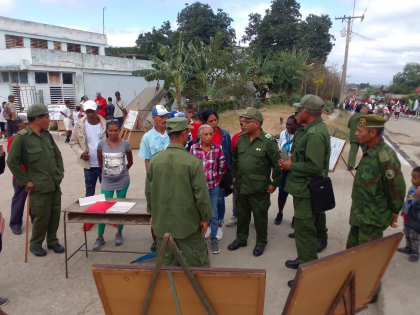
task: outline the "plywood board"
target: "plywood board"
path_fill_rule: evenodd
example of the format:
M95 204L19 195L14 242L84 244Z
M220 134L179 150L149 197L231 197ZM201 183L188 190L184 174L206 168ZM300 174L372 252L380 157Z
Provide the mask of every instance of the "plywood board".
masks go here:
M129 143L132 149L139 149L140 147L141 140L143 136L145 133L145 131L136 130L132 130L125 133L124 134L124 140L127 140Z
M191 268L193 273L213 307L218 315L250 315L263 314L266 276L266 270L202 268ZM92 270L106 315L140 315L153 272L154 266L125 266L93 265ZM177 315L167 273L172 272L175 285L181 309L183 315L203 315L207 314L186 276L180 267L163 267L158 277L150 305L148 315Z
M319 315L325 315L332 302L349 275L354 270L356 278L356 307L360 307L370 301L396 250L403 236L403 233L397 233L390 236L379 239L308 263L300 265L283 311L282 315L300 315L304 314ZM344 314L344 309L342 300L335 310L334 315Z

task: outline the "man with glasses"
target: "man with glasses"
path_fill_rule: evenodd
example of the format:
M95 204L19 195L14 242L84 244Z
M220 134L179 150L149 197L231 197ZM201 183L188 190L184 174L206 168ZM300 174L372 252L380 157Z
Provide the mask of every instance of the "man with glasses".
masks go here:
M327 233L325 212L318 214L313 214L311 206L310 192L308 186L312 179L321 176L328 176L328 169L330 153L330 136L327 128L321 117L324 101L317 96L311 95L305 95L300 102L293 105L299 109L299 113L296 115L298 123L304 125L303 131L298 131L295 137L295 142L291 151L291 156L288 161L279 160L279 164L282 169L289 172L285 188L286 191L293 196L294 208L294 233L298 257L297 259L286 261L286 266L293 269L298 269L299 265L317 259L317 253L323 250L327 245L328 234ZM288 282L289 287L293 285L293 280Z
M268 211L271 204L270 199L270 195L280 186L282 170L279 167L278 161L280 157L276 140L270 134L266 134L262 129L263 117L260 111L252 107L246 114L241 115L244 133L238 137L236 146L231 155L231 169L233 181L236 187L237 193L236 198L237 220L237 233L236 240L228 246L228 250L233 251L246 246L249 233L249 226L252 212L257 236L257 241L252 255L257 257L262 255L267 244Z

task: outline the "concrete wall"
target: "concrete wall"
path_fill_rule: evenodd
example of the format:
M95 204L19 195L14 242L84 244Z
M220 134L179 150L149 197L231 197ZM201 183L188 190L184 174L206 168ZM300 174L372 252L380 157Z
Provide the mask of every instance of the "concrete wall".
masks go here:
M31 48L18 48L16 49L0 50L0 70L4 71L9 70L25 70L21 69L21 65L25 65L30 64L32 60L31 55ZM22 62L22 60L26 60L28 62Z
M119 91L121 94L121 98L125 101L126 106L132 102L138 94L139 95L146 87L156 87L156 81L148 82L143 77L121 75L93 74L84 74L83 78L84 82L84 90L89 99L95 100L95 92L100 91L105 99L109 97L115 98L115 91ZM159 83L162 87L163 82Z
M8 34L20 34L25 37L24 34L33 35L28 37L41 38L46 37L50 39L55 39L59 41L82 42L100 45L107 45L107 40L106 35L102 34L78 30L63 27L44 24L2 17L0 17L0 30L4 31Z

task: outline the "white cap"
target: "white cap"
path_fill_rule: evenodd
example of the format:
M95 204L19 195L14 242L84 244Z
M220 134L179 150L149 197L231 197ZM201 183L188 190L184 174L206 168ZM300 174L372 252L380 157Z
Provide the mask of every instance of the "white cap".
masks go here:
M163 105L157 105L153 107L152 112L152 116L157 116L155 115L163 116L169 114L169 113Z
M95 110L95 111L97 110L97 106L98 106L95 102L91 100L86 100L88 101L84 102L83 107L84 111L91 110Z

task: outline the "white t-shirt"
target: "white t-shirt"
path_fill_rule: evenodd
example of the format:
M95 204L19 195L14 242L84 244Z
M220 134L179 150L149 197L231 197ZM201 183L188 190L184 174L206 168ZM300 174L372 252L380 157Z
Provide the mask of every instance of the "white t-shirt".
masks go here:
M115 106L114 114L114 118L119 118L124 116L123 110L120 110L125 108L125 104L123 100L121 98L118 102L116 99L115 103L114 108Z
M285 130L281 132L279 139L279 149L282 149L284 144L288 143L287 142L286 137L286 131L288 130ZM295 134L289 134L289 139L291 142L289 148L287 152L288 156L290 156L290 153L293 143L291 140L293 139L294 135Z
M0 109L0 122L5 122L3 115L3 110L5 109L1 108Z
M64 113L67 117L64 117L64 119L69 118L71 114L70 108L67 108L67 107L60 112Z
M90 167L99 167L97 155L97 148L99 141L101 141L102 128L101 123L96 124L98 125L93 125L89 124L87 120L84 121L85 130L87 137L87 143L89 152L90 160Z
M79 118L78 116L80 112L73 112L72 116L73 118L74 124L76 124L78 122Z

